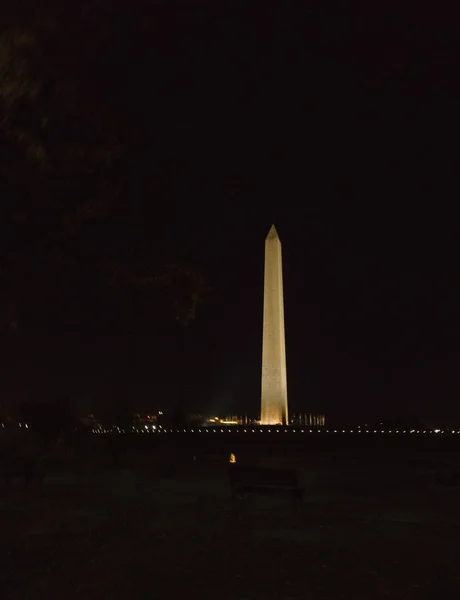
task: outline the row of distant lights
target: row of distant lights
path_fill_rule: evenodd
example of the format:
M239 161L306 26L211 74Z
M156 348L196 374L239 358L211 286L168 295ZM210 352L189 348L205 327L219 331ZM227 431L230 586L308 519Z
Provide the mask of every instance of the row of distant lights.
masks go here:
M287 433L290 432L295 433L299 431L302 433L333 433L360 433L401 434L421 434L444 434L446 431L440 429L428 430L386 430L363 430L359 428L348 430L344 429L340 430L304 429L299 430L295 429L284 429L283 431ZM212 429L208 428L202 429L165 429L160 426L157 428L155 425L151 426L145 425L144 428L131 427L131 433L163 433L174 432L178 433L185 432L183 433L221 432L233 432L240 433L242 430L233 428L223 429ZM96 434L117 432L118 433L127 433L126 429L122 429L118 427L113 427L112 429L96 428L91 431ZM256 432L256 429L242 429L244 433L250 432L252 433ZM261 433L265 432L272 433L272 429L258 429ZM19 427L28 428L28 423L18 423ZM460 434L460 430L451 430L450 434ZM280 428L273 431L277 433L281 432ZM5 422L0 425L5 428Z
M270 433L274 432L278 433L283 431L287 433L291 432L294 433L350 433L397 434L443 434L447 432L439 429L431 430L364 430L360 429L342 430L333 429L335 430L291 429L286 429L282 430L278 429L258 429L260 433L266 432ZM214 429L208 428L200 429L169 429L150 427L146 425L144 428L131 428L131 433L183 433L200 433L204 432L207 433L212 432L216 433L220 432L253 433L258 431L255 429L236 429L232 428L224 429ZM92 432L97 434L106 433L112 433L115 431L119 433L126 433L126 430L116 427L112 429L102 429L104 428L93 429ZM460 430L451 430L450 434L460 434Z

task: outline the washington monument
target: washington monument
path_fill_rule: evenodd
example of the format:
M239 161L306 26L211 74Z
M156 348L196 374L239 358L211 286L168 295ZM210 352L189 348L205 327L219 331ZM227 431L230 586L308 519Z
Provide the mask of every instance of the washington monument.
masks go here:
M281 243L274 225L273 224L265 240L264 300L263 324L262 373L261 398L261 424L267 425L288 424L287 389L283 291L282 266L282 254Z

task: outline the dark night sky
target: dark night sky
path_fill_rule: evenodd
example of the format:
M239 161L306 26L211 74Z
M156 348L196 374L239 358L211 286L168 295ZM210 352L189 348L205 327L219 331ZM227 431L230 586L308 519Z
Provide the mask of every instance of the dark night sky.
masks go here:
M191 407L226 412L257 412L260 393L260 378L264 237L275 221L283 246L288 380L290 411L320 411L331 417L360 421L394 415L459 419L460 318L459 245L453 198L458 199L456 121L458 102L458 57L451 15L429 14L417 3L367 3L346 12L341 3L306 3L298 15L261 5L244 13L215 1L193 11L178 3L159 24L146 3L124 18L132 29L128 51L142 54L144 62L130 61L123 41L109 53L107 79L118 73L120 88L112 108L141 121L150 134L140 140L127 176L132 201L155 221L155 227L140 233L160 257L190 261L203 271L213 289L185 337L175 324L158 325L147 297L138 291L127 294L119 308L120 331L103 331L103 305L84 329L66 328L53 333L42 324L12 343L3 391L13 399L67 393L82 407L111 384L140 399L140 405L172 405L183 384ZM151 27L148 36L134 44L136 25L146 15ZM146 174L156 163L158 176L153 190ZM90 301L80 289L72 301L80 306ZM138 90L140 72L152 75ZM152 135L162 141L149 146Z

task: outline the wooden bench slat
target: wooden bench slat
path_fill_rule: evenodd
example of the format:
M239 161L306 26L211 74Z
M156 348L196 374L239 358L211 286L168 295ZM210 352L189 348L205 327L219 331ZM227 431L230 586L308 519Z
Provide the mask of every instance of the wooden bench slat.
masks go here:
M298 473L293 469L276 469L253 467L244 467L232 465L229 468L229 475L231 487L234 494L241 494L255 492L290 492L296 500L300 500L303 494L303 490L298 483Z

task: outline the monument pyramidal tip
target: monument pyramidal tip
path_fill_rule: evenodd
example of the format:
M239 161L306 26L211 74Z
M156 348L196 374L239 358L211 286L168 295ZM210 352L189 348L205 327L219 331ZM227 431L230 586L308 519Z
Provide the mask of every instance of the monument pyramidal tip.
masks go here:
M260 424L267 425L288 424L287 385L285 340L282 262L282 252L281 243L275 225L271 226L265 241L264 288L263 323L262 367L261 402L261 415Z

